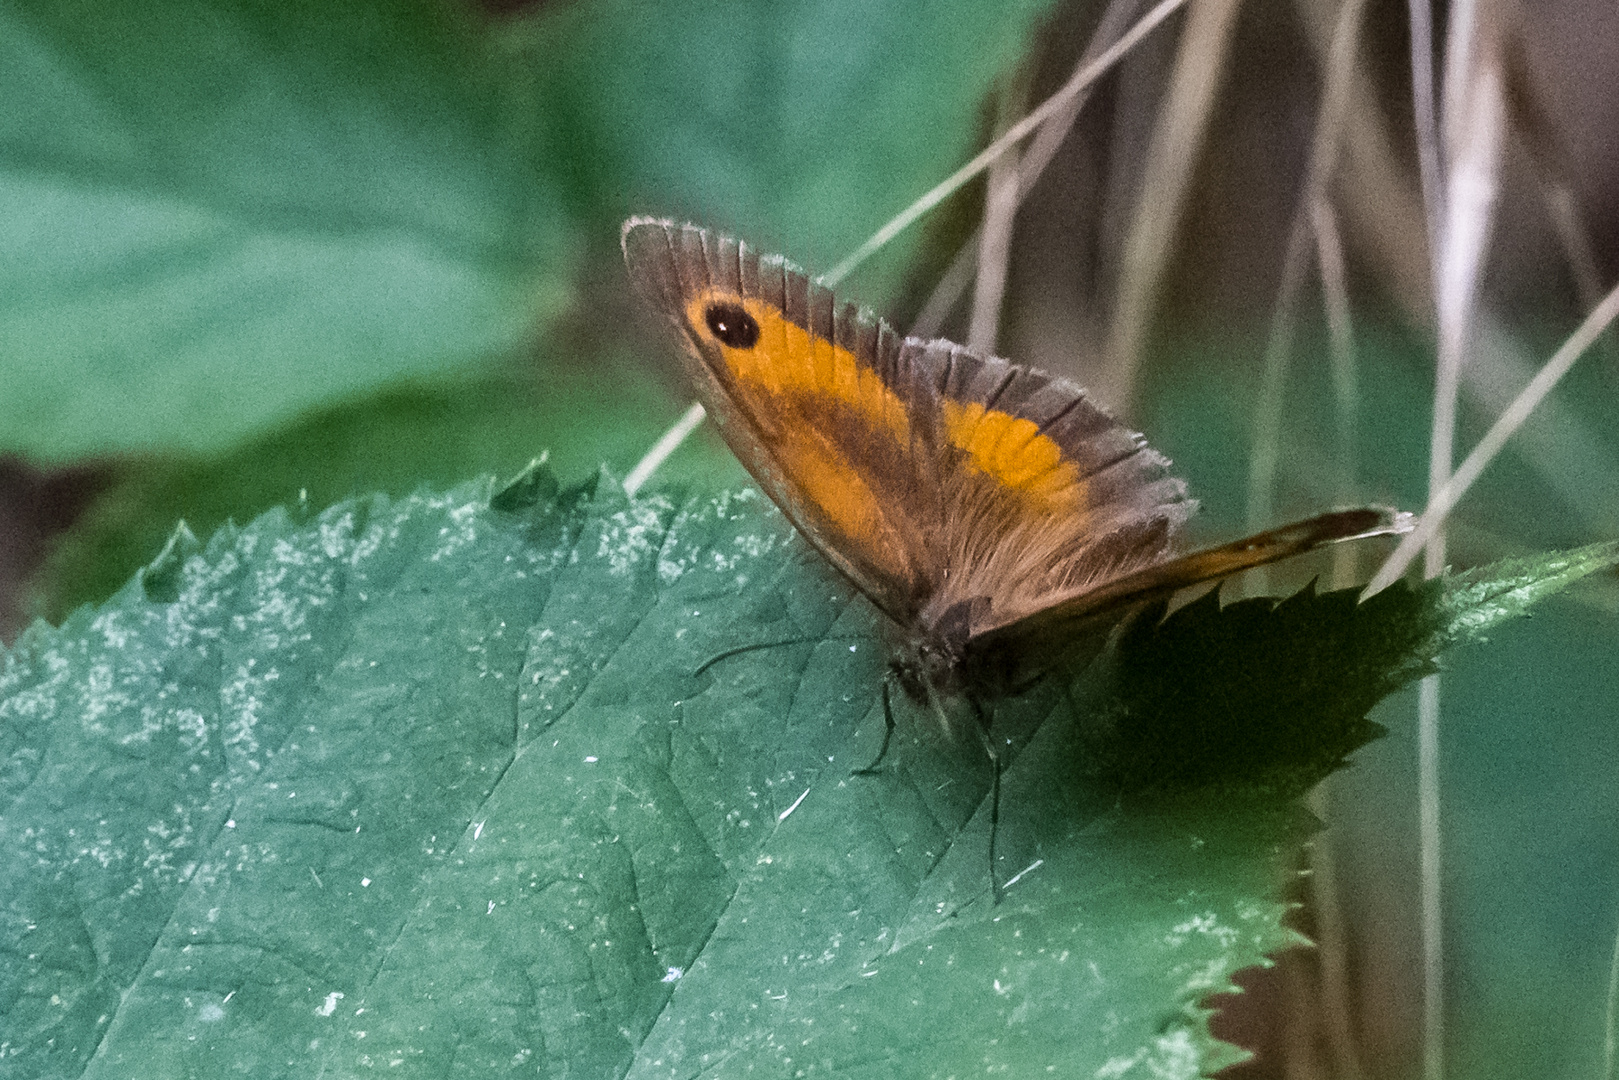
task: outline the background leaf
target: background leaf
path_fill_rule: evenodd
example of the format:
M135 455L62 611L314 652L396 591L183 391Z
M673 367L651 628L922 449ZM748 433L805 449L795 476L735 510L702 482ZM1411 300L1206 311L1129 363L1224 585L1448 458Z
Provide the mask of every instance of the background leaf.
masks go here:
M13 226L0 229L10 287L0 291L0 449L47 461L112 452L149 452L103 464L107 489L34 586L32 609L57 618L76 603L105 596L157 550L180 516L203 533L305 495L316 506L377 489L397 494L491 470L510 471L547 448L565 475L586 475L602 462L626 471L687 403L666 350L635 338L616 245L619 220L649 209L732 223L825 269L907 199L971 154L984 135L981 103L1019 58L1049 0L986 5L954 0L851 6L831 0L768 10L749 3L555 4L499 22L445 4L213 5L167 0L158 5L11 5L0 9L0 96L16 104L0 122L0 179ZM669 478L740 482L728 456L712 438L673 463ZM912 249L906 241L863 284L868 299L892 294Z
M38 625L5 656L0 688L3 938L0 1008L11 1075L355 1074L385 1065L409 1075L561 1069L578 1076L653 1076L716 1069L884 1076L1045 1067L1118 1076L1189 1076L1233 1057L1208 1035L1199 1000L1290 939L1273 886L1308 822L1273 777L1230 773L1217 785L1119 784L1084 719L1133 709L1116 750L1163 725L1104 675L1075 698L1059 679L995 707L995 732L1014 748L995 836L1006 900L989 904L988 769L976 740L943 732L930 712L899 701L899 730L880 774L851 775L881 743L884 646L878 617L755 495L625 501L609 481L564 493L542 467L490 497L490 485L344 503L302 523L280 510L201 545L186 530L104 609L80 609L59 631ZM1381 609L1386 634L1427 626L1396 671L1414 670L1444 636L1511 613L1493 599L1455 591L1445 609L1397 587ZM1204 604L1120 639L1114 671L1194 626L1205 643L1251 635L1267 604L1217 612ZM1320 773L1369 732L1359 729L1327 754L1298 738L1271 757ZM1289 619L1341 620L1343 596L1295 599ZM1619 559L1613 546L1576 556L1587 571ZM727 648L778 643L702 667Z
M992 90L1013 77L1052 0L1005 0L990 4L953 0L907 0L878 4L831 0L785 5L689 2L648 5L628 0L603 0L549 9L510 31L511 46L526 56L548 155L568 162L574 200L593 224L591 243L616 242L618 222L635 212L685 218L739 233L764 250L780 250L819 273L827 270L987 141ZM859 278L866 303L891 303L916 250L914 230L885 250Z
M557 313L568 290L567 231L555 185L527 167L505 129L503 101L468 14L438 3L215 5L165 0L156 4L8 4L0 8L0 211L0 448L52 459L130 449L216 451L303 410L406 376L441 372L517 345L540 317Z

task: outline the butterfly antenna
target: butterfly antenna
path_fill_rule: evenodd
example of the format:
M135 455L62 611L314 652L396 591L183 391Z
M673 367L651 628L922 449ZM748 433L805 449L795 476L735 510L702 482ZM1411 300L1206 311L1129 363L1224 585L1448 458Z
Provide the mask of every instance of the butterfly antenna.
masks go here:
M718 653L702 664L693 672L693 676L699 676L721 661L750 652L792 645L808 643L819 639L806 637L770 642L755 643L738 646Z

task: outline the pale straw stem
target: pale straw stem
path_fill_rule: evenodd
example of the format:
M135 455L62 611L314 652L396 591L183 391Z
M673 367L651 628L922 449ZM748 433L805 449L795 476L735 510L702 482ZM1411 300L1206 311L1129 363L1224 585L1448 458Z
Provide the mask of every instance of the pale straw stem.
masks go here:
M1443 999L1444 977L1442 911L1440 901L1442 894L1442 841L1439 760L1440 676L1432 674L1421 681L1419 688L1418 717L1419 871L1423 972L1423 1075L1426 1080L1442 1080L1444 1073L1444 1018Z
M1128 414L1149 319L1157 303L1159 290L1225 65L1240 5L1239 0L1204 0L1190 9L1147 153L1142 190L1136 198L1133 218L1124 242L1116 300L1105 350L1110 369L1100 397L1121 414Z
M1405 535L1361 595L1366 599L1399 579L1443 523L1449 513L1517 430L1578 359L1619 315L1619 286L1615 286L1553 355L1495 422L1462 463L1435 494L1412 532Z
M1000 316L1005 293L1015 218L1021 195L1018 151L1012 147L993 163L989 172L978 254L973 309L966 343L970 349L987 354L994 353L999 332ZM1026 91L1026 77L1020 76L1011 80L1001 93L1002 128L1007 118L1023 107Z
M1419 127L1419 167L1429 196L1443 191L1439 204L1427 204L1428 220L1439 224L1433 243L1435 308L1437 317L1436 372L1429 461L1429 505L1451 479L1460 372L1472 326L1496 197L1504 103L1499 51L1494 21L1474 0L1459 0L1450 7L1445 57L1442 126L1444 169L1442 178L1420 160L1424 148ZM1420 895L1423 963L1422 1059L1424 1080L1443 1080L1445 1068L1439 676L1423 679L1418 708L1418 772ZM1445 534L1437 517L1425 548L1424 575L1431 579L1445 568ZM1423 81L1424 64L1413 63L1414 97L1432 85ZM1425 122L1418 107L1417 124Z
M1064 108L1067 103L1112 67L1149 33L1189 0L1162 0L1114 44L1070 79L1067 83L970 161L926 193L880 229L854 252L821 278L827 286L835 285L895 236L983 171L1006 151Z
M1443 195L1438 138L1437 112L1434 91L1433 44L1431 0L1408 0L1409 41L1414 127L1417 146L1419 179L1426 219L1430 260L1436 265Z
M1287 238L1276 305L1273 312L1255 414L1247 505L1249 528L1256 531L1273 525L1273 495L1280 454L1281 429L1287 374L1295 331L1297 295L1303 284L1313 226L1319 221L1332 225L1332 236L1316 239L1330 330L1335 303L1342 302L1342 326L1346 340L1348 322L1342 254L1326 193L1334 170L1347 112L1364 0L1347 0L1341 5L1327 53L1327 68L1320 105L1300 197ZM1267 586L1263 569L1250 572L1248 590L1259 593ZM1340 395L1340 420L1345 415Z
M1329 336L1329 360L1337 425L1336 472L1335 497L1341 505L1354 503L1358 478L1357 440L1358 430L1358 376L1347 292L1346 269L1335 213L1325 197L1317 198L1311 209L1311 227L1314 235ZM1340 544L1333 547L1331 583L1335 588L1347 587L1356 579L1358 545Z
M705 415L705 410L701 403L694 402L686 411L657 441L625 478L623 485L626 494L633 496L651 477L663 463L701 423Z
M976 229L957 251L916 318L910 332L917 337L932 337L938 334L950 312L974 276L974 257L982 229ZM1018 203L1026 198L1067 137L1090 93L1088 87L1071 99L1065 108L1057 111L1040 128L1018 162ZM1126 29L1129 18L1139 4L1139 0L1111 0L1089 42L1076 64L1076 75L1088 65Z
M1604 1080L1619 1080L1619 936L1616 936L1608 983L1604 1032Z
M1315 913L1318 963L1320 974L1320 1004L1318 1009L1337 1080L1360 1080L1362 1072L1351 1027L1350 982L1347 959L1348 939L1340 902L1333 834L1329 826L1317 835L1310 848L1311 877L1309 885ZM1311 791L1308 802L1312 812L1324 821L1331 820L1332 780L1330 776Z

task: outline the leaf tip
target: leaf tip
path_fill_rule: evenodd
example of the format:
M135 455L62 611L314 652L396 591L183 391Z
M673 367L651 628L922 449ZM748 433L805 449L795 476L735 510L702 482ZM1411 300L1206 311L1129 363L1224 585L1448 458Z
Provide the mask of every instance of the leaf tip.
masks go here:
M202 545L185 521L181 520L176 525L158 556L140 571L141 587L148 601L155 603L172 603L178 599L184 565L189 558L201 552Z
M560 489L559 483L548 463L548 449L534 459L514 477L499 488L489 499L489 505L493 510L512 513L549 503L555 499Z

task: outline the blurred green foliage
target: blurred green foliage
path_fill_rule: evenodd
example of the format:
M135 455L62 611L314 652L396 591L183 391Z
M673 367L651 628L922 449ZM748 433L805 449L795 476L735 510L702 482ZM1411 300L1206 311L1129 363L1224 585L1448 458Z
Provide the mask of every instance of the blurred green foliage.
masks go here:
M297 414L405 377L443 372L517 345L562 308L570 287L570 230L555 185L508 137L508 93L471 12L426 0L340 4L22 3L0 6L0 11L0 330L0 448L46 461L128 450L217 453Z

